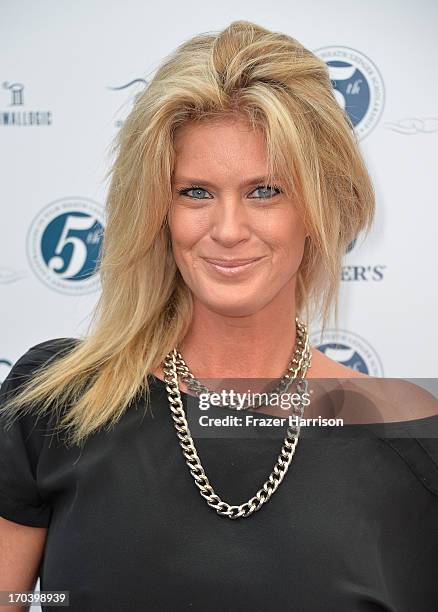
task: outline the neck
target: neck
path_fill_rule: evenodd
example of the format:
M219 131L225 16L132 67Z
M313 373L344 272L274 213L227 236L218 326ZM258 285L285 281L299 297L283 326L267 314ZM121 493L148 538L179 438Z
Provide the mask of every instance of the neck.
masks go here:
M248 316L232 317L216 313L210 310L195 298L192 322L188 332L178 347L184 359L195 378L278 378L283 375L290 361L295 345L296 334L295 319L295 306L289 295L289 300L281 299L280 295L264 308L256 313Z

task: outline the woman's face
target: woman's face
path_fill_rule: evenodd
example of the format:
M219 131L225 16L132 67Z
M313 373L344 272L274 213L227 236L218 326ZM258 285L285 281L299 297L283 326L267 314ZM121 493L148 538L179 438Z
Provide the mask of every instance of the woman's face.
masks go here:
M267 169L263 136L261 132L252 130L243 120L225 119L206 124L187 123L177 131L175 138L176 159L172 187L173 196L168 218L174 258L184 280L191 290L194 298L216 313L231 316L242 316L256 313L276 299L289 304L294 300L296 275L302 259L306 234L304 226L293 202L281 192L281 183L275 183L280 189L267 185L264 177Z

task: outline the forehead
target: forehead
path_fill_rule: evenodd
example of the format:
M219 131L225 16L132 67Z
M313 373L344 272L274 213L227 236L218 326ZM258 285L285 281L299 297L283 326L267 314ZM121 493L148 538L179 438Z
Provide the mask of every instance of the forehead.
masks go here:
M191 120L178 127L174 133L174 141L175 149L179 149L186 143L211 136L213 138L229 138L233 134L243 134L258 140L263 138L264 134L262 128L258 126L251 125L249 121L243 116L222 116L224 117L206 118L199 120Z
M227 175L232 174L249 175L253 176L265 174L267 170L267 159L264 135L261 129L252 127L247 121L240 119L217 119L213 121L190 122L182 126L176 131L174 140L175 148L174 175L201 175L207 178L207 174Z

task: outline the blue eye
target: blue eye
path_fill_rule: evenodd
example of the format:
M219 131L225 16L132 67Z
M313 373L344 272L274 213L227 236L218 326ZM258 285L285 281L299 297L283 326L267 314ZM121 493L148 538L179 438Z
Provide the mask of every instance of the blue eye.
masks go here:
M183 195L193 199L210 199L212 198L198 197L201 191L203 193L209 193L204 189L199 186L193 185L189 188L185 188L177 191L179 195ZM252 191L264 191L265 195L261 197L249 198L252 199L269 199L277 195L274 190L281 194L281 189L274 185L259 185ZM195 193L197 192L197 195L190 195L191 190Z
M273 191L275 190L279 193L281 192L280 188L274 185L273 186L267 185L261 185L257 187L254 191L264 191L267 197L263 196L262 197L261 199L268 199L276 195L277 194Z
M178 191L179 195L188 195L188 197L195 199L208 199L208 198L193 196L189 195L189 191L199 192L197 193L202 192L207 193L206 190L200 187L192 185L190 188L186 188Z

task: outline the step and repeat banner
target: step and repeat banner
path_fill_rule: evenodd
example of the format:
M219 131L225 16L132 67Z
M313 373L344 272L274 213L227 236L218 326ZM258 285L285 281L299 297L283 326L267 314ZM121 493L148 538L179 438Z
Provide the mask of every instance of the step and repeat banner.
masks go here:
M435 378L436 366L438 288L436 271L438 99L438 87L435 72L438 44L436 29L438 12L436 3L312 2L312 8L302 3L274 2L269 11L265 3L243 0L237 3L168 2L154 5L137 0L118 2L95 1L75 3L42 0L38 3L3 1L1 7L0 149L2 158L0 247L1 251L0 274L1 309L0 330L0 383L16 359L31 346L50 338L81 335L85 331L101 288L95 268L104 229L105 173L110 162L109 146L136 98L164 57L183 41L200 32L220 30L234 20L243 18L295 37L327 63L338 102L350 115L375 186L377 201L376 225L365 241L359 235L346 254L342 268L339 327L330 326L321 339L318 321L311 326L311 342L331 357L351 367L375 376Z

